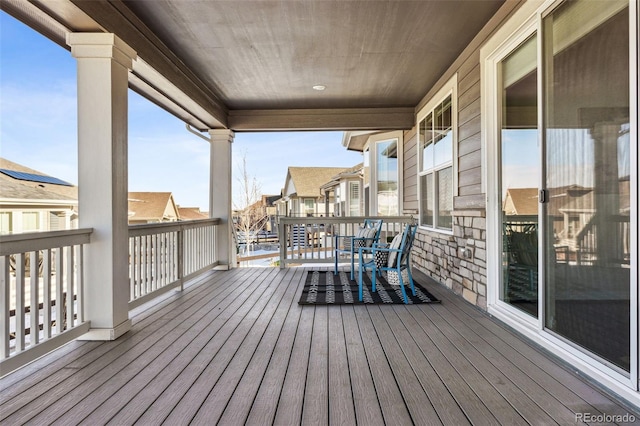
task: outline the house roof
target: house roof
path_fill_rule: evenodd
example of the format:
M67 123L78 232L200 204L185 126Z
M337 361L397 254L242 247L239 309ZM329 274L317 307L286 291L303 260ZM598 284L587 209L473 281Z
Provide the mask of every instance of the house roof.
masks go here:
M0 173L0 198L29 199L52 200L77 200L78 196L78 190L77 186L62 185L60 184L17 179L4 173ZM55 178L39 171L11 161L5 158L0 157L0 169L4 169L17 172L31 174L46 177ZM51 179L52 183L56 179Z
M313 197L315 198L320 196L320 187L334 176L346 170L345 168L327 167L288 167L288 173L287 180L293 181L292 182L296 192L285 195L295 195L299 197Z
M171 192L129 192L128 197L128 207L130 220L141 221L162 221L166 216L165 214L168 206L173 208L177 214L178 210L174 202L173 197Z
M511 214L522 215L538 215L538 188L508 188L505 200L505 204L510 197L515 211Z
M130 75L130 84L134 90L200 130L224 127L234 130L332 129L343 130L410 129L415 123L415 113L441 77L481 31L487 33L525 1L485 0L410 1L341 1L311 0L290 2L278 0L244 1L213 0L205 1L64 0L34 2L18 0L3 3L3 10L41 32L66 48L65 35L70 32L113 32L139 56ZM312 90L313 85L327 86L325 91Z
M178 210L179 216L181 220L195 220L208 219L209 217L206 212L201 212L199 207L184 207L178 206Z
M321 189L327 189L338 185L341 180L352 178L358 178L361 176L364 165L364 163L360 163L352 167L344 170L334 176L328 181L324 183L321 187Z
M2 179L0 182L0 200L6 201L13 200L34 200L61 203L72 205L76 205L78 201L73 198L40 188L36 186L25 184L19 181L13 181L9 179Z

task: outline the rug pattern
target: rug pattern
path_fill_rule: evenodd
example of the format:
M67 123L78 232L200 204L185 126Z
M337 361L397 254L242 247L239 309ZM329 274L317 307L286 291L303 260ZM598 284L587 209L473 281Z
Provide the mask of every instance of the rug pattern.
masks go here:
M404 304L402 293L400 287L390 285L384 277L376 277L376 292L371 292L371 274L365 274L363 289L363 301L358 301L358 282L349 280L349 272L340 271L336 276L333 272L321 271L310 271L307 275L304 288L298 303L302 305L349 304ZM405 287L410 304L436 303L440 301L414 280L416 295L412 296L410 287Z

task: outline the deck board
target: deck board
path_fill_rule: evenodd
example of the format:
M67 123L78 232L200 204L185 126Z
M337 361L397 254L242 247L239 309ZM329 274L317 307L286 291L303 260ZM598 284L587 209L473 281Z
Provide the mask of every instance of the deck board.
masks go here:
M507 354L512 361L517 360L521 361L522 368L534 379L541 383L547 390L554 389L556 398L575 412L605 413L615 415L623 415L629 412L627 408L575 374L567 374L566 368L557 362L549 362L549 357L539 349L532 350L532 345L523 338L510 330L507 326L496 321L469 304L461 303L456 296L441 287L437 286L433 288L438 297L451 302L443 304L455 318L465 318L465 324L494 347L499 349L502 354ZM574 395L579 398L574 400Z
M73 342L0 380L0 424L104 424L123 425L190 424L254 425L277 424L456 424L573 424L575 412L625 414L629 410L614 398L580 378L536 346L437 284L427 284L434 295L442 300L442 304L414 306L301 306L297 304L307 269L243 268L229 271L210 271L189 283L183 292L170 292L153 305L142 306L132 312L132 330L113 342Z
M355 413L358 424L370 425L373 426L384 425L384 419L378 401L371 373L366 356L362 338L355 316L355 308L351 306L343 306L341 309L344 328L347 355Z
M378 340L374 325L369 313L369 308L363 309L355 309L356 313L356 319L360 328L365 352L378 398L378 402L383 415L384 419L387 424L412 424L411 416L408 411L390 365Z
M330 306L328 310L328 365L329 419L329 424L346 425L356 424L353 396L351 388L351 381L349 371L349 362L347 353L344 327L344 323L342 317L342 311L340 306Z

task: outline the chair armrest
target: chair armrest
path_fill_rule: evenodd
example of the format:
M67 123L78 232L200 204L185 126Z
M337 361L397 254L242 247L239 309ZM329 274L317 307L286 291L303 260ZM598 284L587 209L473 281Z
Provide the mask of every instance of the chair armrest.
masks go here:
M365 251L369 252L373 252L373 247L359 247L358 250L361 256Z

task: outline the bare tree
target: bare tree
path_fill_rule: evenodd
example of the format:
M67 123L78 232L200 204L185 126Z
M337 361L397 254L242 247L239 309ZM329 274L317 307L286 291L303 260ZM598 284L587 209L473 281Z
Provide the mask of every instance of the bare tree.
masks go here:
M256 177L250 175L247 166L246 152L243 153L238 163L236 179L238 184L238 190L235 194L233 205L234 205L234 223L238 238L237 239L239 243L245 242L249 251L251 243L257 240L257 233L264 225L265 212L261 202L261 187Z

